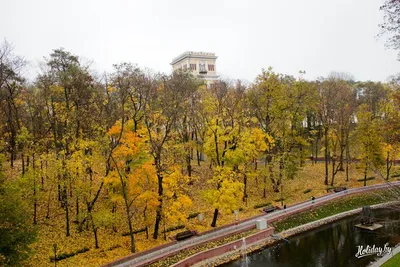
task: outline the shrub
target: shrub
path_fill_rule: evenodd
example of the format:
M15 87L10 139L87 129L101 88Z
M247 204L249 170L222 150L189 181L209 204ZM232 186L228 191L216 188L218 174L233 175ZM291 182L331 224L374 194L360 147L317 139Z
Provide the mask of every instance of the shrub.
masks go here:
M55 256L50 257L50 260L51 262L58 261L72 257L78 254L84 253L90 250L88 249L90 248L85 247L81 249L74 252L68 253L63 253L56 255L56 258L53 257Z
M367 177L366 179L367 181L372 180L374 180L376 178L372 176L371 177ZM364 181L364 178L360 179L357 179L357 181L362 182Z
M254 209L265 207L270 205L271 203L272 202L268 202L264 203L256 204L254 207Z
M312 191L311 189L305 189L307 190L303 191L303 194L306 194Z
M189 214L190 215L186 218L189 219L196 218L200 213L201 212L197 212Z
M121 247L122 246L118 244L113 246L112 246L108 248L100 250L100 252L111 251L113 250Z
M135 234L139 233L144 232L146 231L146 227L142 227L144 228L140 228L138 229L133 231L133 234ZM120 235L124 236L128 236L131 234L128 232L124 232Z
M142 233L140 232L145 232L146 231L146 227L144 227L133 231L133 234Z
M119 248L122 246L118 244L113 246L112 246L106 250L108 251L115 250L113 249Z
M164 231L161 232L164 233L165 233L173 231L180 229L186 228L185 227L185 225L178 225L176 226L169 227Z

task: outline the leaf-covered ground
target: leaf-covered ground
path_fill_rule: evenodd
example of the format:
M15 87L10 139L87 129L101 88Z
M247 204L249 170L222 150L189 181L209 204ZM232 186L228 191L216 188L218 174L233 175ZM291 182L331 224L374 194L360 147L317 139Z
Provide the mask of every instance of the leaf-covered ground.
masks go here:
M57 266L99 266L130 254L129 247L130 241L128 236L121 236L127 229L123 218L116 226L117 233L110 228L99 228L98 235L100 248L95 250L93 235L90 230L79 233L76 229L76 224L71 222L71 236L65 237L64 211L58 206L51 207L50 219L45 219L46 202L39 205L38 236L37 240L32 246L34 252L30 258L24 265L29 266L55 266L49 259L53 254L53 244L57 244L57 254L74 252L87 247L88 251L57 262ZM243 219L260 214L260 209L253 209L254 205L271 201L273 205L281 205L279 198L283 197L288 205L326 194L326 187L324 183L324 163L312 164L307 162L293 180L283 180L283 193L273 193L271 181L267 180L267 199L262 198L263 188L263 180L255 178L249 181L248 190L248 203L242 203L242 209L239 214L239 219ZM213 208L204 201L201 192L211 186L205 182L212 174L207 163L203 162L201 166L195 166L194 174L197 176L189 192L194 204L186 211L187 215L197 212L204 213L204 219L201 223L195 217L185 222L186 229L201 231L211 230L210 224L212 220ZM176 235L180 230L172 231L167 233L167 238L165 242L162 233L157 241L151 238L152 229L149 229L150 237L147 241L145 232L136 234L135 238L137 251L142 251L170 241L169 237ZM362 170L357 168L353 164L350 169L350 182L345 182L345 172L338 172L336 179L335 186L362 187L364 183L356 180L363 178ZM235 215L231 212L223 212L219 215L217 226L221 226L235 221ZM196 248L192 251L197 251L220 244L219 241L200 248ZM370 185L384 182L380 177L370 181L366 184ZM392 173L400 173L399 165L392 168ZM134 222L135 230L144 226ZM323 213L313 216L309 219L318 219ZM117 211L123 216L123 210L121 206ZM372 172L367 176L375 176ZM74 214L73 207L70 214ZM340 212L340 208L334 211ZM174 225L165 225L169 227Z

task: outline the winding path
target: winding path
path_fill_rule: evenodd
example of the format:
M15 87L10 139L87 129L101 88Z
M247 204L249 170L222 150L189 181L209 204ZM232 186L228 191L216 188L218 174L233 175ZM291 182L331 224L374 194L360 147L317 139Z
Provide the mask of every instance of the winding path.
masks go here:
M310 209L315 206L319 206L327 202L341 197L347 195L396 186L400 186L400 181L395 182L350 189L341 192L328 194L324 196L317 198L313 201L310 200L290 206L283 210L275 211L268 214L254 217L240 222L236 225L231 225L217 229L198 236L193 237L187 240L173 243L156 250L145 251L134 254L128 256L103 266L113 266L124 267L133 266L137 267L141 266L145 266L162 259L176 254L185 249L189 249L196 246L237 233L249 230L255 227L255 222L262 218L267 220L267 222L272 222L290 215Z

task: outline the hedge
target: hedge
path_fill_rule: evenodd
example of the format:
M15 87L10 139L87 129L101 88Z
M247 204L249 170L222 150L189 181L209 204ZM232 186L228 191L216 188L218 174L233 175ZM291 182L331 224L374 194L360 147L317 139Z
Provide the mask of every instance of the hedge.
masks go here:
M74 252L68 253L62 253L58 255L54 258L54 256L50 257L50 260L51 262L58 261L72 257L78 254L84 253L90 250L88 249L90 248L85 247L81 249Z
M270 205L271 203L272 202L268 202L264 203L256 204L254 207L254 209L265 207Z

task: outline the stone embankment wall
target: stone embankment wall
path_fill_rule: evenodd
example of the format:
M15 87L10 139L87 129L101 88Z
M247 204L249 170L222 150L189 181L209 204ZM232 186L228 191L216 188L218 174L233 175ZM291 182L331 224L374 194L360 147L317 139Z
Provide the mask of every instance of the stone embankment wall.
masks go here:
M306 231L311 230L320 226L328 224L346 217L360 213L362 209L358 208L353 210L348 211L328 217L312 222L289 229L278 234L278 236L282 238L286 238ZM213 251L218 251L222 252L222 253L211 258L206 259L202 261L197 261L194 266L217 266L224 263L234 260L242 256L242 252L240 249L240 247L235 250L228 251L220 250L218 246L217 248L210 249ZM278 240L270 236L258 241L250 244L248 244L246 253L250 253L262 249L266 246L271 245ZM386 203L378 204L371 206L372 209L377 209L400 204L400 201L395 201ZM191 258L190 257L172 266L190 266L188 265L184 265L185 261ZM235 243L237 242L241 244L243 240L238 240L231 243ZM196 254L191 257L194 257L198 254ZM184 264L182 265L176 265L178 264Z
M187 267L195 265L195 264L208 259L213 258L217 256L225 254L229 252L240 251L244 249L247 251L247 247L251 245L259 242L271 236L274 231L274 227L270 227L265 230L259 232L242 239L237 240L230 243L225 244L215 248L200 252L189 257L171 266L174 267Z

